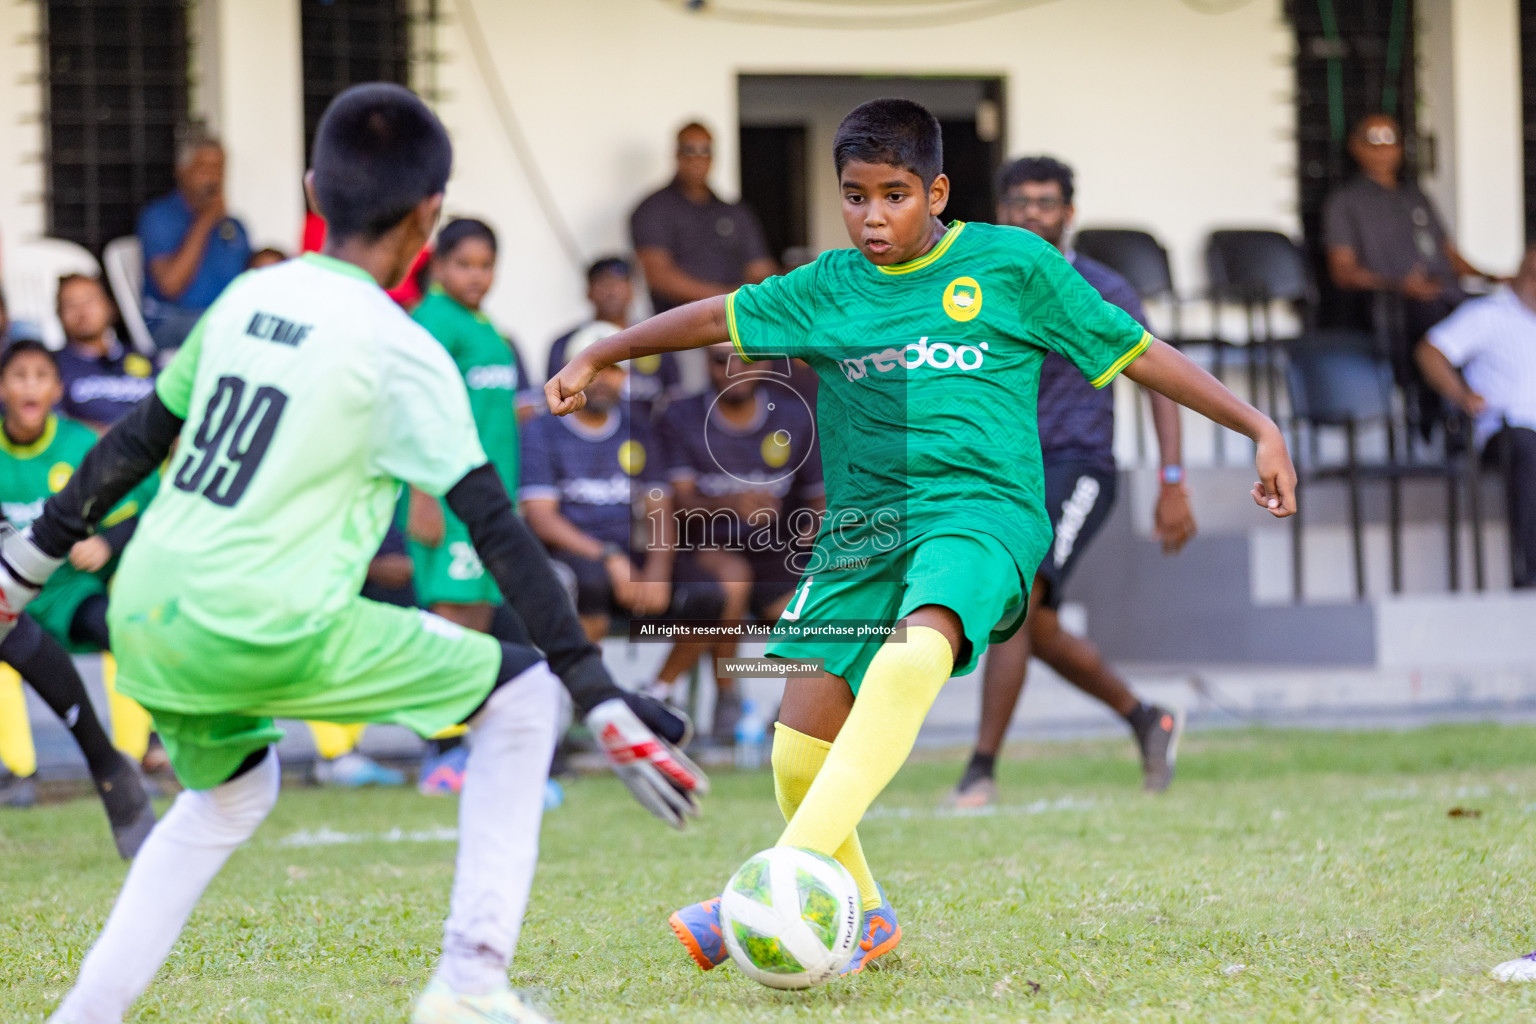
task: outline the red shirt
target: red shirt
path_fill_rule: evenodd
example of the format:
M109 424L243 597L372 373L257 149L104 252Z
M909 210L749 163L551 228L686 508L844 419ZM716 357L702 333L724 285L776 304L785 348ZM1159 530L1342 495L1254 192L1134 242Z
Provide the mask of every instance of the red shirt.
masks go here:
M389 296L408 311L418 305L425 294L422 285L424 270L432 255L432 248L429 244L418 253L402 283L396 288L388 291ZM307 211L301 241L301 252L318 252L322 250L327 228L325 220L313 211Z

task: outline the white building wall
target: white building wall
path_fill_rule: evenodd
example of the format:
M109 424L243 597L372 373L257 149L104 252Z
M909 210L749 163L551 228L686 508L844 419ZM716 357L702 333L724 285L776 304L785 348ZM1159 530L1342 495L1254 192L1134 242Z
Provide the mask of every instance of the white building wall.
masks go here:
M1050 150L1077 165L1082 222L1145 225L1171 246L1182 287L1193 289L1201 282L1202 239L1213 227L1244 225L1296 230L1290 31L1282 20L1279 0L1255 0L1226 14L1204 14L1179 0L1071 0L941 28L836 30L736 24L652 0L565 0L559 3L473 1L496 69L556 202L586 257L628 248L627 215L640 198L669 179L674 129L695 116L716 129L716 189L736 195L736 79L739 74L993 74L1006 78L1006 139L1010 153ZM448 199L449 211L486 216L508 240L489 311L518 336L536 363L551 337L583 315L583 283L530 194L526 169L517 166L465 37L461 0L441 4L451 23L439 28L441 112L455 139L458 160ZM824 170L828 154L813 151L811 167Z
M0 3L0 86L0 241L7 246L24 239L41 235L45 227L42 111L44 94L40 84L42 52L39 40L41 10L37 3Z
M1454 86L1453 98L1457 243L1471 262L1488 272L1512 274L1523 250L1524 216L1518 0L1453 0L1451 34Z

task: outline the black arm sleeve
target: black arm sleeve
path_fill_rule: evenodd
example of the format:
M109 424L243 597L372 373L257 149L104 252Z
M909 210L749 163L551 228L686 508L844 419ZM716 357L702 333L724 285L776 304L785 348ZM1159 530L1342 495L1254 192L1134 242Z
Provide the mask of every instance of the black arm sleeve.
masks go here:
M91 535L104 515L164 461L184 422L167 408L156 393L149 394L103 436L87 454L63 489L48 500L43 513L31 526L33 542L49 557L65 557L73 544Z
M599 650L586 636L568 594L552 570L546 550L514 510L500 477L488 463L466 474L445 496L448 507L465 525L483 565L531 635L583 714L604 700L622 695L603 666Z

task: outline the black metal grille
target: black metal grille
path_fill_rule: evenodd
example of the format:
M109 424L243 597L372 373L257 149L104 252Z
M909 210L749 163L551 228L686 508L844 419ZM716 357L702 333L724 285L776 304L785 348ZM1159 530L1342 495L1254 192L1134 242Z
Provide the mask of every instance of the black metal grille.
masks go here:
M1525 236L1527 244L1536 244L1536 0L1521 0L1520 17L1523 139Z
M49 234L81 243L96 252L110 239L133 232L138 211L146 201L173 188L177 128L186 121L188 112L188 47L184 0L49 0L45 5L46 184Z
M1421 161L1414 114L1416 93L1414 3L1410 0L1287 0L1287 12L1297 37L1296 76L1297 133L1300 215L1307 244L1321 272L1321 225L1323 205L1331 191L1354 176L1355 170L1347 151L1347 133L1358 119L1371 112L1387 112L1397 117L1403 129L1407 154L1405 174L1412 174ZM1353 318L1327 286L1326 274L1317 275L1324 286L1325 318L1331 322Z
M410 6L408 0L302 0L302 40L305 131L305 153L309 155L320 117L332 99L349 86L363 82L384 81L409 84L410 34Z

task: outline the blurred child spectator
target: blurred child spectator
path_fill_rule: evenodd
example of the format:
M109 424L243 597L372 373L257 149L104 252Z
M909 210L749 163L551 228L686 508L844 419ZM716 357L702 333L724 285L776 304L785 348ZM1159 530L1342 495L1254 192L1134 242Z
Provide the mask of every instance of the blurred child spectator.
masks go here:
M530 527L574 581L577 611L589 637L596 641L605 635L615 617L664 616L677 619L718 620L726 603L721 585L685 554L674 558L672 500L664 473L666 461L645 422L631 418L621 401L625 370L620 366L606 368L587 389L587 406L569 417L539 416L524 427L522 439L522 484L517 495ZM679 677L696 663L706 645L675 644L659 672L655 689L662 695L668 694ZM644 504L644 519L638 524L634 515L637 498ZM644 544L635 544L637 525L647 534Z
M158 348L177 349L201 314L248 265L251 252L246 232L240 221L228 215L224 197L225 153L219 141L205 135L186 140L178 151L176 172L177 190L149 204L140 215L137 231L142 247L145 267L144 288L144 317Z
M592 319L557 338L550 347L546 378L551 378L567 363L569 348L580 349L629 325L629 313L634 298L632 265L622 257L608 255L593 262L587 270L587 296L593 311ZM670 353L631 359L626 382L626 400L632 415L651 422L680 384L680 374L676 356Z
M726 344L708 350L709 390L669 404L659 428L678 511L679 546L722 585L727 597L723 619L743 619L749 611L764 622L777 622L798 581L807 539L815 533L826 499L811 407L795 391L781 359L775 374L756 364L749 368ZM712 729L716 742L731 742L741 702L730 681L717 675L718 694ZM714 645L716 663L735 654L734 641Z
M65 414L100 433L118 421L154 389L154 365L147 356L125 349L112 326L118 312L103 283L97 278L73 273L60 279L57 296L57 311L67 342L56 358L63 389L61 408Z

